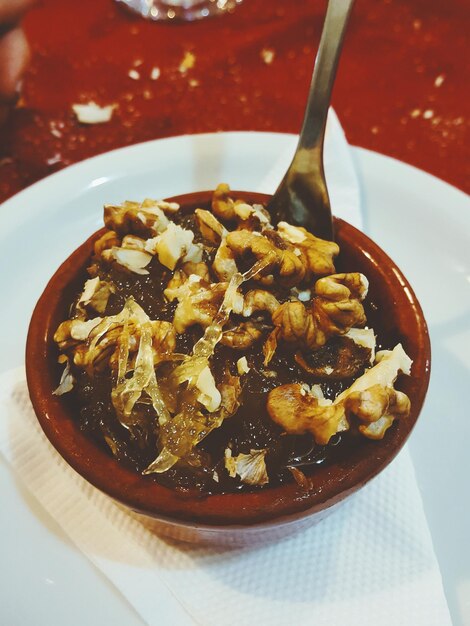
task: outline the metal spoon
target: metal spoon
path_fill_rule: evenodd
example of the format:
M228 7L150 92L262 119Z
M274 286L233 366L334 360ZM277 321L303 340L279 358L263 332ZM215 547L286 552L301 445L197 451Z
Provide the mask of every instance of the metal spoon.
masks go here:
M323 159L324 136L329 105L345 31L354 0L329 0L327 11L315 64L302 128L294 157L281 183L267 207L275 223L283 220L305 228L320 238L334 240L333 223L329 198L324 174Z

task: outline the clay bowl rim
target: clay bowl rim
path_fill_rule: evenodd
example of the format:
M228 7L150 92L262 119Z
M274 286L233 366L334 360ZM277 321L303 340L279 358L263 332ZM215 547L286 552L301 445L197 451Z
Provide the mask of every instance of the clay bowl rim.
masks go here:
M374 281L393 286L384 292L395 307L395 320L400 325L402 343L414 362L411 376L404 381L405 390L411 397L411 415L405 420L401 420L392 427L381 442L371 442L370 453L353 461L351 466L342 463L338 473L322 467L314 476L312 491L301 490L295 482L256 491L206 496L178 493L124 467L84 435L75 424L63 398L51 395L58 383L56 358L58 354L52 339L53 332L63 317L64 304L67 299L67 289L83 275L94 241L104 229L97 231L65 260L51 278L36 305L30 322L26 347L26 372L30 397L39 422L48 439L68 464L92 485L131 509L160 520L183 526L215 529L268 526L284 523L317 513L332 506L363 486L378 474L390 463L406 442L422 408L430 378L430 340L422 309L407 279L383 250L363 233L339 218L335 218L336 238L344 250L349 250L365 263L374 268ZM183 206L206 203L211 197L212 190L174 196L170 201L177 201ZM266 194L233 191L232 193L253 202L264 203L270 196Z

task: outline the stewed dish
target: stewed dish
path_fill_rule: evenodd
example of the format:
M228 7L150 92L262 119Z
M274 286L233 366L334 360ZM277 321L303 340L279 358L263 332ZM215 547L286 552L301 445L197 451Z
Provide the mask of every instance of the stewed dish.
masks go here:
M51 280L34 314L28 341L28 378L33 403L46 434L68 461L95 485L135 509L157 517L210 525L257 524L328 508L380 471L404 444L421 408L429 376L429 342L422 312L409 285L391 260L361 232L336 219L336 242L322 240L302 228L283 222L272 224L262 195L232 191L222 183L215 191L164 201L149 200L104 206L104 228L77 250ZM42 357L45 367L42 373L33 372Z

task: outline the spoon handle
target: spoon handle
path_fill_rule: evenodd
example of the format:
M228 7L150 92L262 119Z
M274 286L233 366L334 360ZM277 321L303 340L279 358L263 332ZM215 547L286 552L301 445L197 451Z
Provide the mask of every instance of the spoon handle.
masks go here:
M329 0L328 6L314 69L298 148L313 150L317 157L322 158L324 134L331 95L348 19L355 0Z
M293 159L282 181L267 207L275 223L284 220L298 226L302 226L319 237L330 240L334 239L333 221L323 165L323 148L326 123L331 94L345 31L354 0L329 0L321 38L313 73L302 129Z

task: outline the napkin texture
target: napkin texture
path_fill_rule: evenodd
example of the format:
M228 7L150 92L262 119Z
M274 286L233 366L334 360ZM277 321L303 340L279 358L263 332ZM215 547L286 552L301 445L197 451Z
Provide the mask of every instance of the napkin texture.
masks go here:
M0 450L30 491L59 523L77 546L112 581L150 626L166 624L188 626L196 624L207 626L249 624L281 626L289 624L324 626L412 625L443 626L451 624L440 575L409 455L406 447L383 473L323 521L280 542L253 548L224 549L192 546L162 539L148 529L141 519L127 511L87 483L59 456L43 434L30 404L24 372L22 367L0 376Z

